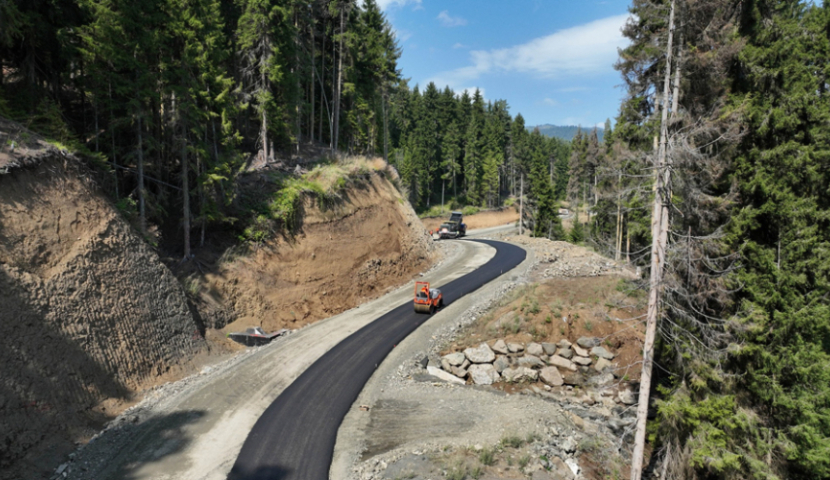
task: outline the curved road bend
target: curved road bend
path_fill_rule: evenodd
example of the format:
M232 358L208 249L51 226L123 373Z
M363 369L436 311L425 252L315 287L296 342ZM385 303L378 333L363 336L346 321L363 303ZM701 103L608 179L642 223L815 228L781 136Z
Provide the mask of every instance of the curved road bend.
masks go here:
M377 367L394 347L426 320L428 316L414 313L412 304L408 301L354 333L329 351L313 364L288 387L280 395L266 410L251 430L227 479L232 480L328 480L337 431L344 417ZM440 287L448 304L477 289L518 265L526 258L526 251L514 245L490 240L474 240L496 248L496 255L482 267Z

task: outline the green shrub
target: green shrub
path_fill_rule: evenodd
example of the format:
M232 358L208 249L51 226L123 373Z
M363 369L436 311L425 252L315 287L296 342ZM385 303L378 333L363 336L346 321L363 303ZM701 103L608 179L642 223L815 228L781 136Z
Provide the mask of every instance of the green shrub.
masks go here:
M479 454L479 460L483 465L488 466L492 465L495 461L495 457L493 451L490 449L484 448Z
M462 214L466 216L474 215L480 211L480 208L475 206L465 206L462 210Z
M510 436L502 437L501 444L503 447L516 448L520 448L524 443L524 441L520 436Z

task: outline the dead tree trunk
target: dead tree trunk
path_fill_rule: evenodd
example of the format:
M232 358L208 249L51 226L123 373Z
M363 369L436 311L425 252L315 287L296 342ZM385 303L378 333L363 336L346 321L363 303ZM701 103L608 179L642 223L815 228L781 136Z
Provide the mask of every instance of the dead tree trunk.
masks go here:
M137 116L137 137L138 141L137 150L137 163L139 214L139 224L142 235L146 236L147 232L145 205L144 167L143 154L142 123L142 118L140 110Z
M387 82L384 78L382 89L382 107L384 131L384 153L383 158L388 164L388 157L389 137L388 132L387 89Z
M524 218L523 217L523 175L522 173L520 182L519 203L520 203L519 210L519 235L522 235Z
M621 197L621 179L622 169L618 173L617 200L617 220L615 240L615 261L620 261L621 252L623 229L622 220Z
M310 22L311 42L311 59L310 63L311 67L310 92L310 105L311 109L309 121L309 131L310 143L313 144L315 140L314 129L315 107L315 93L316 89L315 84L315 72L316 68L315 61L316 54L315 47L315 35L314 22L312 18Z
M346 9L341 6L340 15L340 28L339 49L338 68L336 84L336 89L334 109L334 129L333 152L336 152L338 148L339 132L340 96L341 98L342 78L343 52L344 18L344 10Z
M190 210L189 187L189 176L187 152L187 131L184 119L182 122L182 149L181 153L182 173L181 171L182 183L183 215L184 243L184 260L188 260L191 254L190 229Z
M670 12L661 118L660 142L656 164L656 185L651 226L652 230L652 238L650 284L648 302L646 334L643 350L643 364L640 382L635 439L631 468L630 480L640 480L642 472L648 408L652 374L654 346L660 301L659 294L665 260L669 214L670 190L670 170L668 166L666 151L667 137L668 101L671 77L672 47L674 28L675 0L672 0Z

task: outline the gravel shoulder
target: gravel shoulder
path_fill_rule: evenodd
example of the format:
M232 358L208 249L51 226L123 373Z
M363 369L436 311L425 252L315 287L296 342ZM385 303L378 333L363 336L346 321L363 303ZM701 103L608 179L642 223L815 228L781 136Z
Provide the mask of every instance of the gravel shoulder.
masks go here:
M571 244L514 236L508 231L495 229L484 233L491 238L520 245L529 253L524 263L504 276L447 307L399 344L379 367L344 420L338 433L330 479L375 480L401 478L425 479L453 475L460 462L482 466L476 457L482 452L500 451L501 458L527 458L528 465L518 468L503 462L476 472L483 478L600 478L584 453L589 452L592 458L608 458L617 463L634 410L610 398L610 391L553 390L534 386L504 390L488 387L444 382L426 373L424 362L440 367L440 351L470 332L469 327L492 311L511 290L551 278L582 278L609 275L629 279L635 275L622 265ZM530 439L519 449L503 448L505 439Z
M507 291L526 281L531 268L537 261L529 249L527 259L512 271L484 287L449 305L401 342L378 368L345 418L338 433L330 475L335 480L361 477L359 472L366 467L360 463L375 453L385 458L392 458L412 449L417 452L438 451L447 446L461 446L480 442L495 443L506 431L510 434L537 430L548 407L542 402L528 402L526 397L493 393L487 389L468 388L423 378L416 382L413 377L424 377L420 361L428 352L437 352L456 332L482 314ZM500 235L504 230L495 229L471 236L483 238ZM378 457L373 459L373 466L384 460ZM437 361L437 355L433 353L431 361ZM460 240L453 243L474 244Z
M250 429L262 413L281 392L310 365L340 341L389 310L411 299L412 281L387 295L356 308L303 328L266 346L248 350L220 364L205 368L200 374L153 389L142 402L126 411L112 422L88 444L74 453L68 463L60 466L56 475L77 479L129 478L134 479L225 479ZM424 275L425 279L439 286L472 271L489 260L495 252L491 247L471 242L448 242L439 246L444 252L444 259Z

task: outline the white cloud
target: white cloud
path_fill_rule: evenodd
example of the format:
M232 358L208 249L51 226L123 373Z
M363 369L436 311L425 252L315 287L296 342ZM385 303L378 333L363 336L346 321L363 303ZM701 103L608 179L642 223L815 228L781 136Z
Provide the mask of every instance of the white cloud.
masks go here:
M450 15L447 10L443 10L445 11L440 12L437 18L441 23L444 27L450 27L463 26L467 24L467 20L461 17L454 17Z
M577 87L570 87L562 88L557 90L558 92L567 93L580 92L587 91L590 89L587 87L583 86L579 86Z
M549 98L544 98L541 103L548 106L555 107L560 105L560 104L557 100Z
M464 49L469 48L468 46L461 43L455 43L452 48L455 49Z
M471 64L436 76L451 86L472 82L485 74L502 72L523 73L542 78L550 78L568 76L589 76L608 72L618 57L617 49L627 46L627 40L622 36L621 29L630 15L625 14L606 18L570 28L511 47L486 51L480 50L470 52Z
M405 42L410 38L413 36L412 32L402 29L397 28L393 28L393 32L397 40L401 42Z
M421 7L422 0L377 0L377 3L381 10L385 11L391 7L402 7L408 4L413 4L415 9L423 8Z

